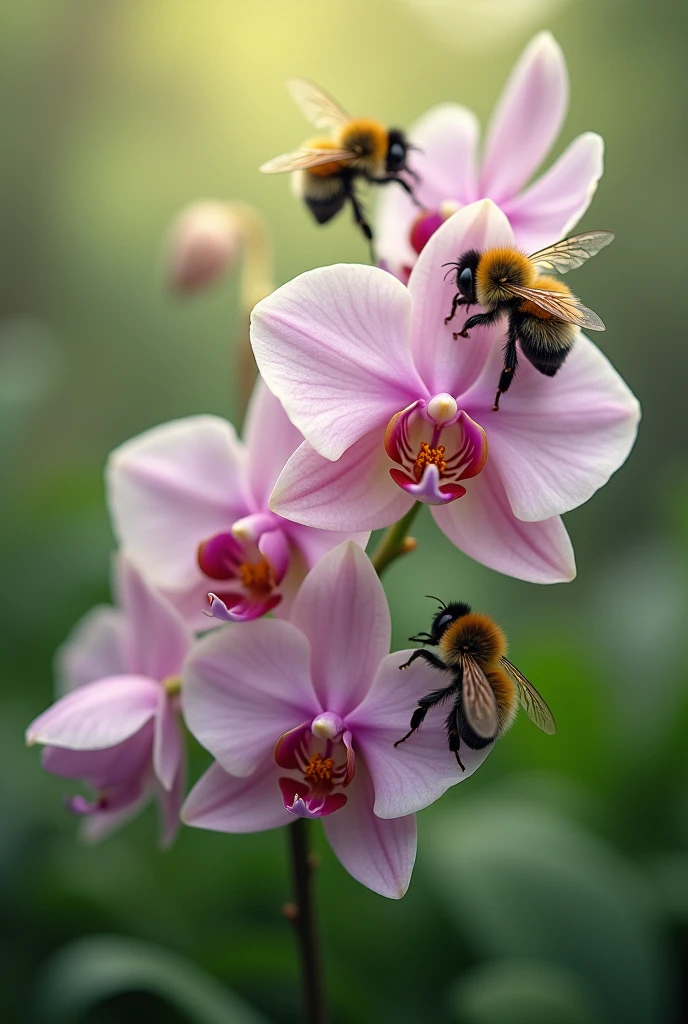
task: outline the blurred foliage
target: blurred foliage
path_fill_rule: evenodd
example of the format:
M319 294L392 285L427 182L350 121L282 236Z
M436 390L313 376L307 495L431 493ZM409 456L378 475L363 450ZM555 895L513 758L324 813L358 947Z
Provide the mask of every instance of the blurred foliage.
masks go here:
M336 1024L431 1021L467 1024L605 1024L686 1020L688 1000L681 970L688 956L688 793L685 583L688 558L688 474L682 455L683 404L675 396L688 367L683 337L681 232L688 143L682 131L687 7L676 0L576 0L546 8L509 32L458 40L424 21L423 5L397 0L354 0L325 8L313 0L97 0L12 0L0 10L0 109L4 131L0 167L0 419L3 699L0 733L2 844L0 848L0 988L6 1021L23 1021L38 976L55 978L55 952L74 940L86 975L99 948L92 936L131 937L191 961L274 1022L298 1022L298 981L291 933L278 911L288 892L283 834L227 837L185 829L171 852L158 853L151 811L97 850L79 845L59 800L65 784L40 772L35 752L23 749L23 728L52 699L51 656L77 617L107 594L112 538L103 499L102 467L109 448L149 425L193 412L237 413L235 281L186 302L165 294L159 257L161 240L176 211L197 196L256 203L274 228L279 281L324 262L365 259L365 247L345 217L319 230L292 199L286 181L259 177L257 164L303 139L308 130L282 87L288 73L306 74L325 85L350 108L406 125L434 103L454 98L475 109L484 122L521 47L538 27L552 27L565 50L572 79L572 106L554 157L580 130L599 130L607 142L607 171L583 227L613 227L618 240L605 263L579 270L580 292L608 323L603 348L642 399L646 419L629 464L590 503L566 517L578 558L579 579L564 587L544 588L501 577L454 551L424 515L418 521L419 552L392 567L386 580L398 648L430 619L425 592L465 598L495 614L508 629L514 659L546 694L559 722L555 740L520 721L475 777L420 816L420 859L410 891L401 903L386 902L353 882L320 840L323 937ZM83 1013L89 1024L175 1024L185 1018L141 979L134 994L117 994ZM209 758L194 746L191 773L197 777Z

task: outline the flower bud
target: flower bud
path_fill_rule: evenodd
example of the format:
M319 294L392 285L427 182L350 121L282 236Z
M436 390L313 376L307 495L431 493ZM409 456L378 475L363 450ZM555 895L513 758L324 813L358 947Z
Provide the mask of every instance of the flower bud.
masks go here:
M227 204L208 200L193 203L178 215L172 226L167 247L167 280L173 291L184 294L200 290L213 282L228 269L237 264L242 244L240 229Z

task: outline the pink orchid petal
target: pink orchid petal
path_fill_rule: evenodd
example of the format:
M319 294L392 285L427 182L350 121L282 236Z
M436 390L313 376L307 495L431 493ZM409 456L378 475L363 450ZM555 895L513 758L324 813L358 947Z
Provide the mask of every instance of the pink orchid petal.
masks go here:
M304 526L295 522L283 521L283 527L293 546L301 553L307 569L313 568L320 560L326 554L345 541L350 540L365 549L370 537L370 531L358 532L318 529Z
M532 253L569 234L589 207L603 173L604 144L601 136L587 131L575 139L545 174L523 192L505 201L501 206L512 224L517 242L527 253Z
M245 453L230 424L215 416L195 416L165 424L145 432L120 446L110 457L107 469L108 498L117 537L155 585L163 589L180 590L194 586L202 577L196 561L197 548L200 541L228 528L231 523L251 511L244 486Z
M259 551L268 559L272 567L276 584L281 582L289 566L290 557L289 544L285 532L278 528L265 533L260 537L258 544Z
M323 823L327 839L341 863L355 879L376 893L392 899L400 899L407 891L415 861L417 842L415 817L411 815L385 821L373 813L373 786L365 764L360 763L354 780L347 791L347 804L336 813L325 818Z
M369 559L358 545L348 542L326 555L306 578L293 605L291 622L309 638L311 649L311 670L314 687L323 708L343 717L362 699L369 687L381 659L389 650L391 638L391 620L383 587Z
M183 740L181 732L178 707L179 703L178 697L171 698L161 686L158 706L154 722L153 767L156 775L164 790L171 791L183 761Z
M432 108L409 129L409 137L422 151L410 154L410 165L420 176L421 182L416 191L418 199L427 210L437 210L447 199L469 204L478 198L476 180L476 158L479 127L475 114L458 104L446 103ZM404 265L412 267L416 260L416 254L409 241L411 227L418 215L418 208L401 188L390 188L380 192L376 217L376 248L379 258L387 262L397 276Z
M626 460L635 440L640 416L639 403L620 376L597 347L581 333L562 368L554 378L546 378L521 357L517 379L502 400L499 413L483 415L482 420L488 431L490 453L488 462L500 475L513 512L518 518L529 522L547 519L573 509L589 499ZM484 382L476 385L476 393L488 393L488 381L495 381L499 376L500 354L495 352L486 367Z
M301 758L305 753L312 734L311 729L311 721L309 720L285 732L277 741L273 754L274 762L281 768L287 770L295 770L300 768Z
M506 216L489 200L483 200L460 209L435 233L421 253L409 279L408 289L413 299L412 346L417 367L431 395L446 392L457 398L480 373L486 359L486 348L482 342L484 329L476 329L468 339L453 339L453 332L460 330L466 314L459 308L455 320L446 325L444 321L451 311L452 300L457 291L454 277L443 264L454 262L469 249L484 250L494 246L513 245L513 233Z
M178 675L193 639L192 632L179 614L163 596L148 585L130 559L120 554L118 560L118 593L120 604L127 617L127 662L131 673L162 681L167 677Z
M513 70L498 102L487 130L480 185L481 193L500 203L517 193L541 164L560 132L568 105L569 86L565 60L561 49L549 32L540 32L527 46Z
M279 401L270 391L259 376L254 387L247 411L243 435L247 453L247 477L253 500L258 508L266 508L269 496L281 469L303 439L298 430L292 425Z
M441 675L429 666L418 661L402 671L399 667L407 660L412 651L401 651L387 656L382 662L369 693L361 704L347 719L370 772L375 792L374 812L381 818L396 818L422 809L437 800L447 789L469 777L483 762L491 750L491 746L475 751L462 745L460 755L466 771L462 772L448 746L445 721L449 708L443 705L430 711L420 729L396 749L393 745L408 732L410 719L419 698L445 684Z
M101 842L113 832L118 829L138 815L149 802L152 794L152 788L143 780L137 780L119 794L115 805L90 814L84 819L80 831L80 838L85 842L93 844Z
M186 663L182 693L183 714L189 729L226 770L237 776L246 776L252 773L263 759L272 756L276 740L297 723L310 720L321 710L310 677L310 646L302 633L290 623L277 620L261 620L223 629L207 635L197 642Z
M186 783L186 759L185 752L182 747L182 754L178 770L169 789L161 788L158 793L158 798L160 825L160 844L163 849L169 848L175 839L181 823L180 816Z
M273 763L266 760L253 774L245 778L237 778L227 774L217 762L208 769L191 790L182 808L181 817L184 823L194 827L229 833L246 833L262 831L288 824L293 821L293 817L284 807L277 781L277 774Z
M232 594L226 593L221 596L211 592L207 595L210 607L208 615L221 621L235 623L252 621L260 618L278 606L282 599L280 594L271 594L265 597L256 598L240 593Z
M457 501L444 506L433 507L431 511L436 523L454 545L475 560L501 573L531 582L546 584L571 581L575 575L575 563L571 543L563 524L557 516L540 522L523 522L514 515L494 462L489 457L485 469L469 486L465 495Z
M202 540L197 546L197 562L202 573L211 579L224 581L237 578L239 574L239 567L244 560L244 549L231 530L224 530ZM247 519L251 520L254 516L249 516L237 521L245 525Z
M153 737L153 722L149 721L137 733L120 743L103 749L93 750L77 750L48 746L43 749L41 759L42 767L49 773L66 778L84 780L95 790L108 790L149 775Z
M105 678L78 688L65 695L31 723L26 732L26 742L30 745L37 743L68 748L74 750L96 750L117 745L139 731L154 715L158 700L159 684L146 677L131 675Z
M393 412L424 392L409 351L411 305L407 290L390 275L374 267L341 264L309 271L278 289L255 307L251 320L251 341L258 366L272 392L280 398L290 419L319 453L330 460L338 459L347 448L372 429L385 424Z
M125 658L125 637L127 626L123 612L111 606L100 605L89 610L79 621L56 653L55 663L58 691L60 696L77 687L107 676L125 674L127 669Z
M319 455L306 441L299 447L284 468L271 498L271 507L279 514L298 523L324 530L366 531L386 527L403 516L413 504L413 499L393 483L388 474L390 463L384 448L384 424L357 441L334 463Z

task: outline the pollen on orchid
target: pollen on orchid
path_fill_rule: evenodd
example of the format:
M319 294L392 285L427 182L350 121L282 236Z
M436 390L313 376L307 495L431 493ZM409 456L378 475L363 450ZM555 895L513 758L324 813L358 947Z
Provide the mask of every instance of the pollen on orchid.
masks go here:
M168 696L172 697L180 694L182 686L182 680L181 676L169 676L162 681L162 684Z
M266 558L254 563L246 562L239 564L239 574L242 586L251 591L262 593L268 593L275 585L274 573L272 567Z
M318 751L310 757L308 762L304 768L304 776L306 780L314 782L331 781L334 768L334 759L330 757L324 758Z
M420 450L416 458L413 469L414 478L419 483L427 466L434 465L437 467L440 476L446 471L447 465L445 458L445 446L441 445L436 448L431 447L426 441L421 442Z

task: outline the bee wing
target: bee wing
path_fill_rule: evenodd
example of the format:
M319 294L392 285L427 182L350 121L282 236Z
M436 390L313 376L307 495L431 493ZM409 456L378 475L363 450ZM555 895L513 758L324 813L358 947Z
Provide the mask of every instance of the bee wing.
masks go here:
M462 707L468 723L478 736L487 739L493 739L498 729L498 713L495 695L486 676L475 660L469 656L463 656L463 667Z
M531 255L529 258L538 270L551 271L563 274L582 265L586 261L614 240L615 236L611 231L592 231L573 236L556 243Z
M303 147L276 157L262 164L259 169L262 173L274 174L282 173L315 167L326 163L347 161L352 159L354 155L348 150L338 150L326 148L319 149L315 148Z
M519 700L530 720L544 732L549 735L554 735L556 731L555 720L545 701L528 679L506 658L502 656L501 664L515 683L517 688Z
M292 77L287 80L287 88L290 95L306 119L318 128L336 128L340 127L350 120L349 116L337 102L312 81L301 77Z
M548 312L553 316L564 321L589 330L601 331L605 330L605 325L599 316L593 311L586 307L574 295L562 295L561 293L513 285L504 285L512 294L528 300Z

